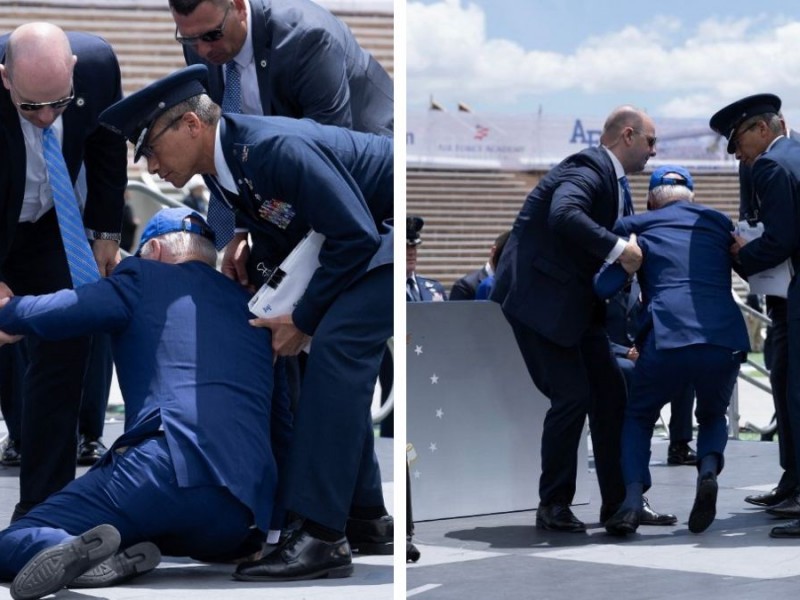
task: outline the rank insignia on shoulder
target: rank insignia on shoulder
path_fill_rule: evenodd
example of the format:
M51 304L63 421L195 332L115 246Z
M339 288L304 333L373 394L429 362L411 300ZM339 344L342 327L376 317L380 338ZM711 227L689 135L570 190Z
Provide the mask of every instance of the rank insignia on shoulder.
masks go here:
M290 203L276 199L268 199L262 203L258 210L260 217L265 220L282 229L286 229L289 225L296 214L296 212Z

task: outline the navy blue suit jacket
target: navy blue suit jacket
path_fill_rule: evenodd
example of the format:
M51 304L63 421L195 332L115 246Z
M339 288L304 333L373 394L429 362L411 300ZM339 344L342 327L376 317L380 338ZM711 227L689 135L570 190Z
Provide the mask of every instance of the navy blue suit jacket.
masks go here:
M203 263L195 261L174 265L132 257L121 262L111 276L93 284L41 296L17 296L0 313L0 330L11 333L34 334L47 339L61 339L97 332L111 333L119 383L126 406L125 432L114 446L127 446L162 429L168 442L178 484L182 487L213 485L226 487L254 513L257 526L268 529L278 477L270 441L270 421L273 380L271 344L268 330L249 326L248 295L242 287ZM288 415L288 405L275 406ZM275 400L286 403L284 396Z
M777 265L787 259L791 259L796 274L800 268L800 143L784 137L776 141L770 150L761 155L753 164L752 171L753 192L760 209L759 219L764 223L764 232L761 237L746 244L738 253L742 269L747 276ZM796 275L790 284L788 299L788 319L800 319L800 287Z
M326 9L308 0L249 0L252 11L252 40L263 113L269 115L311 119L319 122L382 135L391 135L393 128L393 82L385 71L368 52L361 48L347 26ZM224 92L223 67L205 62L188 46L183 48L187 65L202 63L209 67L209 94L220 105Z
M594 316L600 321L603 312L594 313L600 307L593 291L592 278L619 238L610 231L618 215L619 191L613 163L603 147L593 147L568 157L546 175L528 196L517 218L496 270L496 281L490 298L502 304L503 310L543 336L562 346L574 346L587 330Z
M98 114L121 98L121 78L118 62L110 45L100 37L84 33L69 32L68 36L73 53L78 57L73 76L75 99L63 113L63 135L62 150L73 184L84 161L86 166L87 197L84 215L84 226L99 232L120 232L125 188L127 184L127 147L124 138L97 124ZM5 87L0 86L0 169L0 280L5 261L12 243L23 202L26 174L26 152L18 113ZM0 37L0 60L4 60L8 34Z
M220 122L222 146L226 161L238 183L240 196L234 199L238 224L247 225L254 236L263 236L270 253L266 261L274 266L279 264L310 228L326 236L319 257L320 265L293 313L295 325L307 334L313 334L322 317L339 293L372 269L393 262L393 138L350 131L341 127L325 126L306 119L225 114Z
M731 294L731 257L729 251L733 226L727 215L702 205L679 201L649 212L625 217L619 220L614 228L615 233L627 237L634 232L645 258L638 274L644 304L642 324L637 339L637 347L643 347L641 341L650 331L655 337L655 346L659 349L679 348L694 344L711 344L741 351L749 351L749 341L744 319Z

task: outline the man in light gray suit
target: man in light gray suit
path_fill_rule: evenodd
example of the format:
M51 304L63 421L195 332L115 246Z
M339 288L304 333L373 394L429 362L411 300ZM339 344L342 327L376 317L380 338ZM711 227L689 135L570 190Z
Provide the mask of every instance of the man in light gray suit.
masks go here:
M311 119L318 122L381 135L393 135L393 82L386 72L368 52L361 48L346 25L326 9L308 0L168 0L176 26L176 38L183 46L187 65L203 63L209 67L209 92L213 100L221 105L227 76L228 63L235 62L241 74L242 103L240 112Z

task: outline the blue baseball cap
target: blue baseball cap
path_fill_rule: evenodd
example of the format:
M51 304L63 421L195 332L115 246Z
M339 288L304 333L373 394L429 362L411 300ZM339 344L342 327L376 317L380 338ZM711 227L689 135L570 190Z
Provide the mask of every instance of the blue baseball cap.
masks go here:
M692 178L688 170L683 167L675 165L665 165L656 169L651 176L649 186L649 190L662 185L682 185L693 191L694 187ZM668 176L672 174L680 175L680 178Z
M184 231L202 236L208 239L213 243L216 239L213 231L207 224L204 218L197 212L188 207L164 208L156 213L148 222L141 236L140 243L135 255L140 256L143 246L151 239L170 233Z
M206 66L198 64L178 70L115 103L103 111L99 117L100 124L124 137L134 145L134 160L138 161L142 153L142 148L148 136L149 130L153 124L164 112L183 101L198 95L207 93L208 70Z

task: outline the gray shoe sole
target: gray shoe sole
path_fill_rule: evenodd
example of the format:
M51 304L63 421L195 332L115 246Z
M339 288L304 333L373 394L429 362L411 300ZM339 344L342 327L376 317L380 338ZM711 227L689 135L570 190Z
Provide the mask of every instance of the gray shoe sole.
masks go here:
M14 600L34 600L58 591L87 570L91 569L111 556L117 551L120 543L120 534L112 525L102 524L67 542L43 550L33 557L16 576L11 586L11 595Z
M154 570L160 562L162 556L157 546L150 542L141 542L115 554L98 565L76 578L69 584L69 588L89 588L106 587L117 585Z

